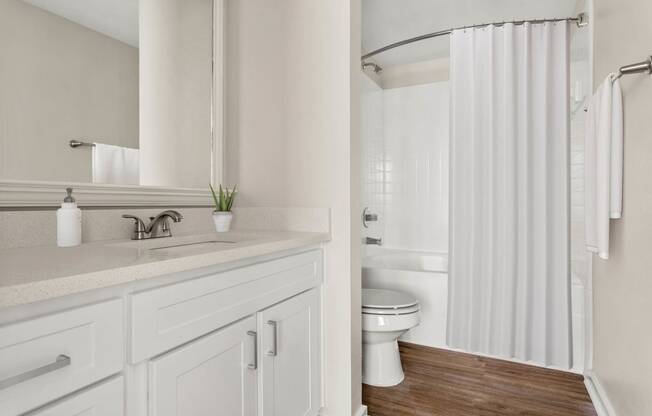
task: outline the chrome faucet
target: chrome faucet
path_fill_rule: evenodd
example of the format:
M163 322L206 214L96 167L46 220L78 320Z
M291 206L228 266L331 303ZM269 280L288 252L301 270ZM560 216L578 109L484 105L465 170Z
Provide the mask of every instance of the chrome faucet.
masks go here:
M365 240L365 244L370 245L376 245L381 246L382 244L382 238L376 238L366 237Z
M365 207L362 214L362 221L363 225L365 228L369 228L368 222L371 222L378 221L378 215L371 212L369 208L370 207Z
M172 237L169 219L176 223L180 222L184 218L179 212L172 210L166 210L154 217L150 217L150 223L146 226L142 219L136 216L128 214L121 215L124 218L135 220L132 240L141 240L153 238Z

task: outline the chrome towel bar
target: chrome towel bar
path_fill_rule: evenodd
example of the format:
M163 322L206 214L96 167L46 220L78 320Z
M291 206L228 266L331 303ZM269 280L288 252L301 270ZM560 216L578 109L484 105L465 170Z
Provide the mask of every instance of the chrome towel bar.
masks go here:
M652 74L652 56L649 56L647 60L645 61L623 66L619 70L616 79L617 79L625 75L646 72L649 74Z
M85 147L95 147L95 144L76 140L70 140L69 142L69 146L72 148Z

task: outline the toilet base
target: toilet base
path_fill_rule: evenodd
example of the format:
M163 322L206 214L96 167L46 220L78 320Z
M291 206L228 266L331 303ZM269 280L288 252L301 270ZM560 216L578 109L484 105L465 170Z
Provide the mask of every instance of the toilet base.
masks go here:
M404 379L404 375L401 363L398 344L395 338L393 341L378 343L362 343L362 349L363 359L362 382L369 385L383 387L388 387L400 384Z

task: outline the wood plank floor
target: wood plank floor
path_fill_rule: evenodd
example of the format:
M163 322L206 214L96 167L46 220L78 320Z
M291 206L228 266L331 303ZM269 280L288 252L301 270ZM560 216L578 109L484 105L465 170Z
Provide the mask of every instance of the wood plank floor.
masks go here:
M397 386L389 388L382 388L363 385L363 403L368 406L370 416L524 416L597 416L585 388L582 376L568 373L467 354L403 343L399 343L405 378L404 382Z

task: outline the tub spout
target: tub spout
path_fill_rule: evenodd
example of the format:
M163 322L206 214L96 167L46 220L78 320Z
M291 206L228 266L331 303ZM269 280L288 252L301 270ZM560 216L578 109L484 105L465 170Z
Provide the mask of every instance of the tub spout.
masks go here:
M376 245L381 246L382 244L382 238L376 238L366 237L364 243L368 245Z

